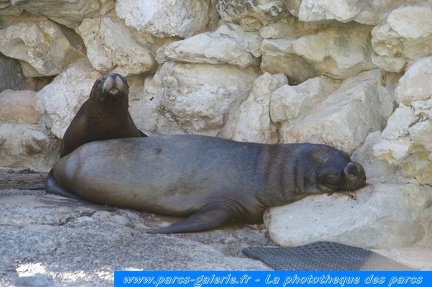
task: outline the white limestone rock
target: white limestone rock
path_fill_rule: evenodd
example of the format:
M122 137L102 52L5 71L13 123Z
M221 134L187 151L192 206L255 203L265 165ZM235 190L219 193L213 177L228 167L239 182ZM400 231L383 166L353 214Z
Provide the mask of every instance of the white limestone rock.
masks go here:
M389 141L384 139L379 142L373 147L374 151L374 155L378 158L386 161L390 164L396 165L400 165L407 157L411 153L410 148L411 144L408 139L402 139L395 141Z
M254 68L241 69L231 65L183 64L172 62L165 62L152 79L146 80L142 93L135 98L131 107L131 113L138 127L143 126L145 131L164 134L173 133L197 133L211 135L216 135L223 126L230 109L236 102L245 98L251 89L253 81L258 75Z
M331 79L324 76L312 78L296 86L284 85L276 90L272 93L270 111L271 120L275 123L283 123L294 119L301 114L309 111L313 107L325 99L340 86L340 82Z
M401 79L395 91L395 98L397 102L406 105L410 105L415 102L419 101L426 101L431 98L432 94L432 57L425 57L427 58L420 59L409 68Z
M277 21L278 22L272 22L267 25L260 28L259 32L262 37L267 39L296 38L303 36L315 34L328 28L333 25L330 23L319 23L321 24L304 22L300 21L296 18L292 17L288 17Z
M377 25L394 9L402 5L419 2L418 0L389 0L385 1L381 0L372 0L354 1L348 0L332 1L301 0L303 1L286 1L292 14L298 16L300 21L313 22L335 20L346 23L352 21L368 25Z
M0 16L18 16L22 13L23 9L19 7L13 6L9 0L4 0L6 1L0 1Z
M401 7L392 11L385 22L373 28L372 33L372 45L374 52L372 59L377 66L388 71L397 72L401 72L406 66L411 64L418 59L432 54L432 19L430 16L432 13L432 7L430 4L422 6L407 6Z
M0 93L0 122L4 122L13 121L21 123L35 124L39 122L45 110L43 104L40 99L37 99L36 92L28 90L16 91L10 90L6 90Z
M33 17L29 18L25 18L21 21L9 25L0 30L0 52L9 57L20 60L23 70L25 76L29 77L50 76L59 74L68 64L83 56L83 54L73 46L57 24L44 18L38 18Z
M51 140L46 129L41 125L22 124L13 122L3 123L0 122L0 166L7 167L24 167L40 171L47 171L52 167L53 161L53 151L59 149L54 140Z
M282 0L263 0L253 1L231 0L215 0L216 8L223 19L228 22L239 23L245 31L256 31L264 25L267 25L280 19L286 18L290 16Z
M374 155L378 158L384 160L390 164L400 167L404 175L409 178L415 179L422 184L432 185L432 145L430 141L432 137L432 57L428 57L417 60L408 70L400 80L396 89L396 93L395 97L399 105L388 120L387 125L381 135L382 139L374 147Z
M378 180L381 182L396 182L400 183L403 182L400 178L395 166L389 164L387 161L379 159L375 157L373 152L373 148L381 139L381 131L376 131L369 134L365 140L364 144L362 146L355 150L351 157L352 160L358 162L363 166L365 170L366 176L369 180L372 179Z
M413 109L411 107L401 104L394 112L390 117L385 128L382 133L382 136L390 140L399 138L400 137L404 137L409 135L409 129L411 124L415 121L415 117Z
M375 71L365 72L344 81L341 86L324 100L314 106L306 113L301 114L293 120L283 123L280 132L280 138L283 143L296 142L307 142L327 144L351 153L363 143L369 133L382 130L385 122L384 111L385 103L389 104L391 101L385 98L392 97L390 93L380 85L379 80L380 72L376 69Z
M126 25L147 33L149 33L157 37L188 37L204 31L209 21L209 4L207 0L188 1L174 0L149 0L145 1L137 0L116 0L115 11L120 18L125 20Z
M422 216L432 200L432 187L415 184L391 184L387 183L369 185L355 193L355 199L343 194L312 196L284 206L271 208L264 215L264 222L269 232L270 238L279 245L286 246L292 246L301 245L318 241L331 241L366 248L392 248L409 246L422 239L430 230L425 229Z
M151 50L151 44L143 37L139 37L135 35L125 26L121 20L113 16L106 16L99 18L91 18L85 19L77 29L84 42L87 49L87 56L95 69L104 73L109 72L119 73L124 76L131 74L137 74L149 71L153 69L155 65L154 55Z
M97 16L100 10L104 10L103 7L108 5L112 7L115 1L111 0L44 0L40 1L20 0L11 0L11 3L15 6L24 9L32 14L45 16L58 23L73 28L75 27L86 18L91 18Z
M266 143L278 143L278 138L276 126L272 122L270 118L270 105L272 93L282 85L286 85L288 81L285 75L281 74L272 75L268 73L265 73L255 80L251 91L247 98L237 104L239 105L232 108L227 121L224 127L218 136L238 141Z
M285 73L292 83L300 83L310 78L322 75L335 79L345 79L354 76L360 72L375 69L376 67L371 60L372 49L370 42L370 33L371 27L353 23L342 25L333 25L315 35L309 35L297 38L271 39L265 39L262 43L262 61L261 66L262 70L272 73Z
M227 24L222 26L214 32L209 32L196 35L183 40L174 42L166 46L161 52L162 54L157 59L159 63L171 60L179 62L196 63L221 64L229 64L238 66L244 68L251 65L258 65L258 56L261 56L260 49L262 38L255 32L245 32L237 25L231 24Z
M130 103L129 110L132 117L135 123L140 130L149 135L157 134L156 130L160 119L164 117L159 114L159 104L163 91L163 85L158 72L152 77L145 77L138 75L127 78L130 89L129 98Z
M47 114L51 121L51 125L50 129L52 134L56 136L57 138L62 139L64 133L75 115L78 111L84 101L88 99L93 83L102 75L94 70L86 58L72 64L68 67L49 84L37 93L38 98L42 100L45 106Z
M270 73L283 73L287 75L291 84L295 85L303 82L311 78L317 77L319 73L314 66L305 59L301 57L299 57L294 53L292 45L295 40L287 39L264 39L261 48L262 53L261 70Z
M283 38L287 37L290 33L292 29L288 29L292 26L288 25L288 21L284 20L281 20L274 23L270 23L267 25L260 28L259 32L262 37L268 39L274 39Z

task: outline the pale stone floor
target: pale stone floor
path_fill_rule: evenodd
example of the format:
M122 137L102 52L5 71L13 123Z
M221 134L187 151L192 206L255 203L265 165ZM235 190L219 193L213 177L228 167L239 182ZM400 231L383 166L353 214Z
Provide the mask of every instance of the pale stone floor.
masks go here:
M394 248L390 249L375 249L371 251L373 251L407 266L416 270L432 270L432 236L426 239L409 247ZM22 190L17 193L28 193L33 194L35 191L30 190ZM0 190L0 194L8 191L6 190ZM153 216L157 218L159 216Z
M409 247L389 249L390 250L372 250L382 255L392 259L400 263L410 267L417 270L432 270L432 239L427 242L421 242Z
M423 241L409 247L386 249L377 249L373 251L416 270L432 270L432 234L428 234ZM0 167L0 178L2 181L3 187L0 183L0 194L3 194L10 187L4 184L9 183L13 185L21 185L23 182L32 186L36 186L40 187L45 174L43 173L29 173L21 171L20 173L9 173L11 171ZM260 232L254 231L256 236L258 236L255 243L264 244L266 240L263 235L260 235ZM36 191L22 189L16 193L18 194L32 194ZM191 237L192 239L196 239L203 235L185 234L186 238ZM18 216L20 214L6 213L3 212L3 216L10 217ZM215 239L209 240L217 242L221 240L216 235ZM243 240L251 236L252 233L248 232L246 237L240 236L244 238ZM209 239L205 238L200 240L208 244ZM2 222L7 222L8 218L2 218ZM265 234L265 230L261 230L261 234ZM219 232L223 233L223 231L212 232L216 234ZM18 201L16 207L20 206ZM152 216L157 219L159 216ZM242 240L238 240L240 245Z

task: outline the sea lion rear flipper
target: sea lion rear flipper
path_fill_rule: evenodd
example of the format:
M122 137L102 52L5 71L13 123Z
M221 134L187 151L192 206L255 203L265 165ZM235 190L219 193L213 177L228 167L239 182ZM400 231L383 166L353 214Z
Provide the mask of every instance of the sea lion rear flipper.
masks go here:
M194 214L193 214L186 218L167 227L149 231L147 232L153 234L158 234L190 232L194 232L208 230L216 228L220 226L234 216L234 211L227 205L223 205L219 203L214 204L206 205L201 210Z
M45 181L45 183L44 188L47 193L55 194L71 198L78 200L81 200L78 196L70 192L65 189L57 182L53 176L53 170L51 169Z

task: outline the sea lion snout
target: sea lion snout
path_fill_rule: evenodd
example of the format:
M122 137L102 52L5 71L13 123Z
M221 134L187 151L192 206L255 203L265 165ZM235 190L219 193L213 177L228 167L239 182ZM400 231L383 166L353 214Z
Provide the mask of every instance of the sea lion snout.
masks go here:
M95 85L100 91L100 100L102 101L107 98L111 98L115 99L120 98L125 95L127 96L129 92L129 87L127 83L125 78L118 74L110 73L103 76L96 81Z
M317 182L319 190L324 193L327 192L333 192L352 191L363 187L366 183L366 176L365 171L362 165L356 162L351 161L348 156L338 151L334 152L334 160L329 160L321 169L318 174Z
M108 93L114 96L118 94L119 92L120 94L120 90L115 87L107 91Z
M344 170L345 178L346 179L345 188L348 190L354 190L363 187L366 183L366 176L365 171L362 165L356 162L350 162L345 166Z

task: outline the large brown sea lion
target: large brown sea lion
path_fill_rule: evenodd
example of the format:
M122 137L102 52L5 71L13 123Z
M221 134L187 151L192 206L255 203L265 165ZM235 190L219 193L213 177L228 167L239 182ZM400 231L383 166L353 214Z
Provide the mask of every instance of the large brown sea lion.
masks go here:
M51 181L57 182L63 189L62 194L70 194L94 203L145 211L163 215L188 217L170 226L153 231L153 233L171 233L200 231L215 228L230 220L238 220L251 223L262 222L262 214L266 208L290 203L309 195L354 190L364 186L366 178L364 168L358 163L352 162L346 153L325 145L304 143L296 144L263 144L239 142L218 138L194 135L179 135L147 138L120 139L87 143L63 158L54 166Z

